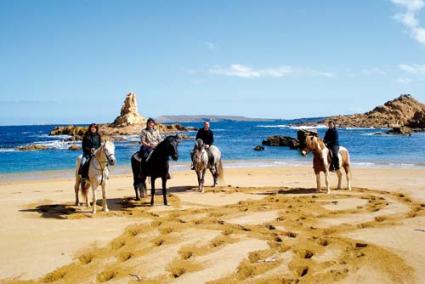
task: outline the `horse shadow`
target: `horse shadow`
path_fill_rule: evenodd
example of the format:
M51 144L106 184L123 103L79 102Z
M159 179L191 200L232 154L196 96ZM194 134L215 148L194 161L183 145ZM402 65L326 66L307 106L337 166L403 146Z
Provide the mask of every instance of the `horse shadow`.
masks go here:
M82 215L91 214L91 208L83 206L77 206L69 204L41 204L33 208L23 209L19 210L19 212L30 213L34 212L40 214L40 217L44 218L53 219L60 219L62 220L67 219L71 216L80 214ZM140 204L135 204L129 201L135 198L123 197L125 198L113 198L107 199L108 207L109 211L116 212L121 212L126 211L139 206L148 207L150 202L143 202ZM98 207L98 211L101 212L102 200L100 199L95 203Z
M172 186L174 187L170 187L167 189L169 193L179 193L183 192L196 191L198 187L196 186Z
M34 208L24 209L19 210L19 212L34 212L39 213L42 218L64 219L65 219L69 218L67 217L78 212L76 208L74 206L63 204L47 204L45 205L39 205Z

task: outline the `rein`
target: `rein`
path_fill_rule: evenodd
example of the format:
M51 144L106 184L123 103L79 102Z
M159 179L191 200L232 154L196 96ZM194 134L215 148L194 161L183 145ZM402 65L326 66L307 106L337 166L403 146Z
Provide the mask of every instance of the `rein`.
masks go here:
M107 155L105 151L104 150L104 145L103 145L97 150L96 151L94 155L94 158L98 163L100 167L101 168L97 168L94 162L93 164L94 170L101 171L102 176L101 177L101 184L102 184L104 179L105 169L109 169L109 165L108 161L113 154ZM106 160L104 159L100 159L98 156L103 153L103 154L106 158Z

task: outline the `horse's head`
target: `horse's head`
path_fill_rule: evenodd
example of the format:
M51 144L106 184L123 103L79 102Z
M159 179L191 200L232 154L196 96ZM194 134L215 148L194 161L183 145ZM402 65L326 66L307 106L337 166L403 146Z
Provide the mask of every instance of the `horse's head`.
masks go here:
M167 155L172 157L171 158L175 161L179 160L178 159L178 149L179 139L178 135L174 135L176 136L169 136L165 138L164 142L166 143L166 147Z
M204 148L204 143L202 139L197 139L195 142L195 148L200 150Z
M300 152L303 156L305 156L313 149L311 146L311 142L314 137L318 137L318 136L317 132L310 131L306 130L298 130L297 133L297 138L299 142L299 146Z
M108 161L108 164L112 166L115 165L116 161L115 152L115 146L113 142L111 141L107 141L102 144L103 150Z

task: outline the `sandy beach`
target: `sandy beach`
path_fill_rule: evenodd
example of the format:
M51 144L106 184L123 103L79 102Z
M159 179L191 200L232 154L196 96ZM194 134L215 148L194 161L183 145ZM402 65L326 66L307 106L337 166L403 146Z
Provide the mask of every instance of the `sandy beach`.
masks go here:
M57 175L40 179L10 179L0 185L0 212L1 216L0 239L0 283L28 282L91 283L99 282L122 283L134 282L153 283L241 283L377 283L425 283L425 250L423 246L425 239L425 168L353 168L353 191L335 190L336 176L331 176L332 194L315 192L315 179L311 168L306 166L282 167L225 169L225 184L215 188L207 187L205 193L197 193L195 173L188 171L173 172L170 182L170 207L161 206L162 200L159 194L154 207L147 206L147 200L135 201L130 173L111 176L107 191L110 212L100 212L92 217L88 208L74 206L73 180L69 177L61 178ZM207 184L212 182L209 174Z

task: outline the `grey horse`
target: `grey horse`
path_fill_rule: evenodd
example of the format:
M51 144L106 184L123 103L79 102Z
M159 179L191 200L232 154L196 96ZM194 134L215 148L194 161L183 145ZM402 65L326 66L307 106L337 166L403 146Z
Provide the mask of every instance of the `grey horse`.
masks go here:
M197 139L195 143L194 151L192 161L195 172L196 170L198 181L198 187L199 191L204 192L204 179L206 170L209 169L213 177L214 182L213 186L216 186L218 180L222 181L224 177L223 165L221 158L221 152L216 146L212 145L207 149L206 149L205 145L201 139Z

